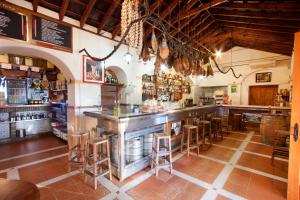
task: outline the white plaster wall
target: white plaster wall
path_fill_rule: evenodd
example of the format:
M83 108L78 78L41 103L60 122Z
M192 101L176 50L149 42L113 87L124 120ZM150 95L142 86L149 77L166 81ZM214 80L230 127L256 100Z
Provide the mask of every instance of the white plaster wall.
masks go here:
M228 85L228 90L229 98L231 99L233 104L239 104L246 105L248 104L249 86L254 85L279 85L279 89L287 88L288 89L290 88L289 84L290 78L290 68L291 58L287 56L266 52L250 49L236 47L223 54L221 58L217 59L217 62L220 67L235 66L234 68L236 75L242 74L241 78L235 79L231 72L227 74L223 74L219 72L215 67L214 69L215 73L213 77L206 77L202 80L198 77L195 78L195 83L197 86L195 89L195 97L198 98L197 93L199 87L210 86L221 86ZM255 83L255 72L272 72L272 78L270 83ZM237 85L237 93L231 93L230 87L233 83ZM250 67L255 65L261 65L260 68L253 69Z

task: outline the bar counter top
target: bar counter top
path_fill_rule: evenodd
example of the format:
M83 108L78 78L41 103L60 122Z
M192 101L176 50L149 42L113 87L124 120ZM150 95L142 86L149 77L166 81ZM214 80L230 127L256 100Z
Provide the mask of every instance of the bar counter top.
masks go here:
M91 111L93 112L88 111L84 112L85 115L90 117L101 118L106 118L106 119L118 121L118 120L122 121L131 118L136 118L148 116L161 116L170 114L174 114L186 111L191 111L200 109L211 108L215 108L219 106L213 105L208 105L206 106L197 106L182 108L175 109L162 112L149 113L145 113L139 112L140 113L126 112L121 112L118 116L114 116L114 114L112 110L104 111Z
M29 104L27 105L23 104L21 105L0 105L0 109L15 108L21 108L36 107L47 107L51 105L52 104Z
M264 106L248 105L223 105L221 106L230 108L239 109L264 109L279 110L289 110L292 108L288 107L284 107L272 106Z

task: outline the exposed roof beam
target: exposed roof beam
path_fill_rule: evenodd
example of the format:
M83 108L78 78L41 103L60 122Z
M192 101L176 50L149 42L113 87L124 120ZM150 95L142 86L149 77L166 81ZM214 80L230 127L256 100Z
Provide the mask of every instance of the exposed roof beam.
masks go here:
M39 0L34 0L32 1L33 11L36 12L37 12L38 4L39 4Z
M260 19L245 18L233 17L226 17L216 16L215 18L217 21L228 22L238 23L247 24L259 25L269 27L279 27L288 29L291 28L300 28L300 21L290 21L288 22L284 20L278 20Z
M68 6L70 2L70 0L63 0L62 3L60 10L59 16L59 20L61 20L62 21L64 17L67 10Z
M239 9L243 9L262 10L279 10L277 11L285 10L289 10L293 11L298 10L300 9L300 4L297 2L285 2L281 1L283 2L272 2L274 3L269 2L249 3L239 3L233 2L235 3L229 2L225 3L219 6L218 7L218 8L222 8Z
M80 27L82 28L86 22L92 10L92 9L96 2L96 0L89 0L89 1L82 15L80 22Z
M219 42L217 41L221 41L232 38L239 38L247 40L257 42L255 43L265 42L269 42L273 44L276 43L276 44L285 45L292 45L293 41L293 37L286 37L283 35L267 34L259 32L243 31L235 29L235 30L230 31L219 34L214 37L210 38L204 45L208 46L214 44Z
M173 11L180 1L178 0L173 0L171 4L169 4L167 8L159 15L159 18L163 20L164 19ZM148 37L151 33L152 32L152 28L150 27L148 28L147 28L144 35L145 35L145 38L149 38Z
M232 17L236 17L254 19L262 19L275 20L294 21L300 21L300 11L286 12L277 11L275 12L252 12L248 10L247 11L233 10L227 10L216 8L210 9L210 11L214 16Z
M120 0L113 0L109 8L104 16L101 21L98 28L98 33L102 30L109 21L110 18L116 9L119 5L120 4Z
M300 30L296 28L290 29L292 28L288 29L279 27L274 27L270 26L260 25L246 24L234 22L228 22L218 21L222 23L220 24L225 27L238 28L249 30L255 30L268 32L279 33L284 33L288 35L290 34L293 35L295 31L296 32Z
M180 24L179 28L178 29L173 31L171 34L173 36L174 36L185 27L188 25L189 25L190 31L194 29L203 22L209 17L210 17L210 15L206 15L204 19L197 21L198 20L196 19L195 18L198 16L199 16L200 13L199 13L196 15L194 15L187 19L185 19L185 21L181 23ZM192 26L190 23L193 19L195 19L196 21L195 21ZM171 21L173 21L172 19Z
M229 1L230 0L213 0L208 3L204 3L203 5L198 8L196 8L192 10L185 12L184 16L186 17L184 18L192 17L190 16L197 15L203 11L208 9L219 5Z
M270 48L270 46L271 45L267 44L249 43L248 41L244 41L239 39L235 39L233 40L236 45L241 47L253 49L269 52L285 55L291 56L292 50L292 48L288 48L278 47L274 46Z

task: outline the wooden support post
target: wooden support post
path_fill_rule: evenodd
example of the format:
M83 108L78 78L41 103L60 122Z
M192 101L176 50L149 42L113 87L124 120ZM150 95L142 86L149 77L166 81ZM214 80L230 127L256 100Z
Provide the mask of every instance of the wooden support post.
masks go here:
M299 188L300 178L299 180L300 172L300 137L295 143L294 138L294 127L297 122L300 126L300 103L299 105L300 97L300 32L296 33L295 32L294 49L294 54L293 79L292 86L293 84L292 95L293 93L292 100L292 106L290 134L290 151L289 160L288 183L288 195L287 193L288 200L299 200Z

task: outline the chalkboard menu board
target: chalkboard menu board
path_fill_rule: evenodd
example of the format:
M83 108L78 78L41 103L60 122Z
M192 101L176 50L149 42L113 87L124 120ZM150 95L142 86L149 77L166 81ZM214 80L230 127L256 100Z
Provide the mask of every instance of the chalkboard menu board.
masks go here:
M17 13L1 8L0 9L0 36L3 36L15 39L24 40L28 39L27 38L27 26L26 28L27 22L26 24L27 17L23 15Z
M72 29L70 26L66 26L62 24L44 19L38 16L33 15L32 18L32 39L36 41L38 45L46 46L47 47L56 49L67 50L72 51Z

